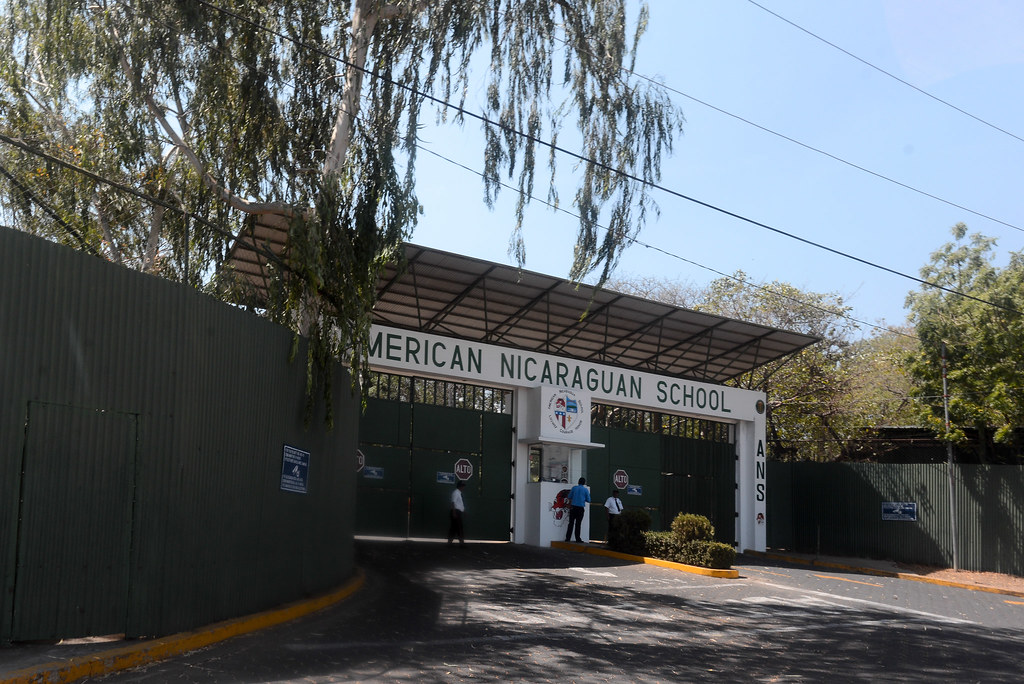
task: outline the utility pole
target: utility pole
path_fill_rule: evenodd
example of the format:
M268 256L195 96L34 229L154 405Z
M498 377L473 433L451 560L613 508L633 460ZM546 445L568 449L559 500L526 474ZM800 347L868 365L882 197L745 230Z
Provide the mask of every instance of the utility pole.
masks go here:
M958 538L956 521L957 517L956 513L954 489L953 446L949 438L950 430L949 410L948 402L946 345L943 341L941 349L942 388L944 411L945 437L947 456L947 465L948 487L950 518L952 541L953 570L959 570Z

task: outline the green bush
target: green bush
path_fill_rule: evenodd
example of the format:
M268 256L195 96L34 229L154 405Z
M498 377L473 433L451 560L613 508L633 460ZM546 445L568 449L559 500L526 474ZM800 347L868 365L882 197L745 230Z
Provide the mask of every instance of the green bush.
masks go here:
M736 551L732 546L724 543L706 540L696 540L681 542L674 532L645 532L644 539L648 557L690 565L715 569L729 569L735 561Z
M633 555L644 555L646 551L645 534L651 527L651 516L647 511L640 509L629 509L618 515L608 534L608 546L612 550Z
M633 555L641 555L684 564L715 569L730 569L735 561L736 551L731 545L713 541L714 528L706 517L692 514L679 514L673 522L671 532L650 532L651 517L645 510L633 509L620 514L615 526L609 531L608 542L609 549Z
M649 531L644 533L644 538L647 557L658 558L664 560L670 560L678 562L675 557L678 552L679 546L671 532L651 532Z
M714 537L714 527L708 518L701 515L685 513L679 513L671 523L671 530L680 543L692 541L712 541Z
M680 556L689 559L677 561L688 564L715 569L729 569L735 561L736 551L731 545L716 541L702 540L694 540L681 545Z

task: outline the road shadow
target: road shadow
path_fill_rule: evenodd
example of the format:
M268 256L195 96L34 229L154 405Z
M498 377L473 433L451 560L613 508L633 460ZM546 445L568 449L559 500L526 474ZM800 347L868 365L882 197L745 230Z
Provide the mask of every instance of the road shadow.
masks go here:
M602 556L508 544L471 544L464 549L437 542L357 541L357 559L367 578L364 588L351 599L309 617L103 681L163 682L432 681L611 682L783 680L1020 681L1021 630L990 629L969 623L898 614L875 606L845 605L780 593L744 580L706 578ZM772 569L773 563L752 559L761 568Z

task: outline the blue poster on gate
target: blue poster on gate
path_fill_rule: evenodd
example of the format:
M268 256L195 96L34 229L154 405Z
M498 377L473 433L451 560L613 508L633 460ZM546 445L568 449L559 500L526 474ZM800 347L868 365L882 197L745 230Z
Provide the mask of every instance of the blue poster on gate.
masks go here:
M283 452L280 488L283 491L306 494L308 490L308 481L310 457L310 453L285 444Z

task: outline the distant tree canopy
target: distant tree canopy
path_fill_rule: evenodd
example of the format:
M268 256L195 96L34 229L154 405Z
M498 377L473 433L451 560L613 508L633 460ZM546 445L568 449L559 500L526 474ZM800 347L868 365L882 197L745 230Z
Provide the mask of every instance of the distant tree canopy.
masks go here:
M915 386L907 365L907 357L918 349L918 342L912 329L906 326L899 326L876 332L871 336L854 341L850 346L845 364L850 368L850 385L846 402L849 410L858 417L863 427L903 427L920 425L920 402L912 395Z
M950 425L949 436L967 461L1020 463L1024 442L1024 257L1012 252L1005 268L993 265L995 241L978 234L969 236L962 223L953 228L954 241L936 251L920 276L931 283L906 297L911 316L907 325L884 327L869 337L854 338L858 327L848 316L850 309L839 295L801 291L786 283L751 284L743 271L701 287L649 277L632 279L619 277L608 284L611 288L684 307L821 337L822 342L736 378L730 384L766 392L769 457L778 460L880 460L915 457L912 441L933 456L935 439L947 438L943 415L942 346L946 347Z
M1024 314L1024 257L1020 252L1011 253L1007 265L999 269L993 264L995 240L979 234L967 235L967 225L960 223L952 228L953 240L932 254L930 263L920 270L922 278L966 296L926 286L908 295L907 303L920 345L911 355L908 370L916 383L914 390L926 408L924 419L940 436L945 434L942 398L942 349L945 344L951 439L962 442L965 438L963 427L975 430L982 447L990 438L998 442L1013 442L1016 429L1024 427Z
M765 392L767 396L766 426L770 457L779 460L829 460L842 454L846 446L850 428L859 424L861 418L847 411L846 401L854 381L847 363L850 357L851 340L856 327L847 316L850 310L840 295L806 292L779 281L760 285L749 283L746 274L740 271L731 276L714 280L705 289L649 279L635 280L618 279L608 285L612 288L696 310L820 337L822 341L798 353L770 363L743 375L728 384Z
M843 453L849 429L858 420L844 409L843 401L851 386L850 370L844 362L848 358L852 335L858 327L847 317L851 309L839 294L802 291L787 283L776 281L759 286L748 284L746 275L740 271L734 278L720 278L711 283L698 309L730 317L820 337L820 342L796 354L767 364L736 379L737 386L766 392L767 398L767 435L771 456L778 460L828 460Z
M91 0L3 1L0 18L0 212L12 226L224 296L223 268L229 246L252 217L275 221L289 232L287 252L273 267L278 293L264 304L268 315L310 336L319 363L343 357L358 365L368 332L377 276L415 225L420 208L415 192L416 134L425 116L462 123L474 116L486 135L481 157L486 203L495 201L505 177L520 191L509 246L521 264L526 255L520 226L541 166L548 166L548 196L555 201L556 153L541 141L558 141L565 127L579 156L575 202L581 220L570 278L596 273L603 281L653 209L649 183L659 180L661 159L681 129L682 117L660 90L631 74L635 50L648 21L646 5L627 22L627 0L457 0L445 3L422 0ZM482 102L467 104L467 93L479 91L471 67L486 64Z

